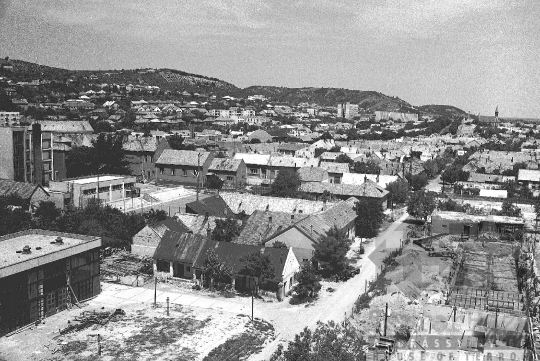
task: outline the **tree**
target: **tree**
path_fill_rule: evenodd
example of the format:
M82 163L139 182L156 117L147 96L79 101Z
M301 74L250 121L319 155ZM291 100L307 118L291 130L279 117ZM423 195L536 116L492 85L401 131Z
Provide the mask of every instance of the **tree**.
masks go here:
M412 175L409 176L411 188L415 191L417 191L425 187L428 183L428 178L426 174L422 172L418 174Z
M301 270L296 277L298 283L294 286L293 291L297 298L301 300L308 298L316 298L321 288L321 277L316 273L316 269L311 261L306 261Z
M273 196L294 198L297 194L301 183L298 173L293 170L287 169L283 169L279 171L279 172L271 186L271 193Z
M231 268L221 261L213 249L209 249L206 254L203 264L203 273L205 277L209 282L210 288L212 288L215 280L222 281L232 276L232 272Z
M175 134L167 138L167 140L171 149L178 150L183 150L185 146L184 143L184 139L181 135L177 134Z
M168 217L166 211L162 210L155 210L152 208L147 212L143 213L143 216L147 224L151 224L152 225L164 220Z
M454 163L443 171L441 175L441 180L445 183L453 184L457 181L467 181L469 177L469 172L463 171L461 166L458 164Z
M230 242L240 234L241 228L237 220L232 218L228 218L223 220L219 219L215 219L215 227L212 232L212 238L217 241Z
M381 170L378 163L374 160L374 159L370 158L365 162L358 162L354 163L353 168L354 169L352 169L354 173L365 174L379 174Z
M61 215L61 210L57 208L54 202L50 201L40 201L39 206L36 210L34 214L36 227L42 229L51 230L55 229L56 225L56 221Z
M435 196L433 192L427 192L424 190L419 190L421 191L413 192L411 195L408 202L407 211L413 217L422 219L425 221L430 214L432 213L436 206L435 200Z
M508 199L505 199L502 204L502 208L499 214L503 216L516 217L521 217L521 209L518 207L513 205L512 201Z
M214 174L207 176L207 182L206 184L209 189L220 189L223 187L224 181L218 176Z
M261 143L261 140L258 138L253 138L249 140L249 143L252 144L257 144Z
M0 236L25 230L32 228L32 222L30 213L27 210L28 206L24 200L20 196L14 195L10 195L6 196L0 196Z
M353 160L346 154L340 154L335 160L336 163L347 163L350 165L354 164L353 163Z
M353 269L350 264L350 260L346 256L351 244L350 240L346 237L345 233L339 230L334 226L323 236L320 242L315 245L315 249L313 257L313 261L318 265L319 272L326 278L331 277L335 277L339 279L348 279L352 274Z
M239 274L253 278L257 280L261 285L266 280L275 280L275 268L272 264L269 255L256 251L240 258L240 262L242 263L242 267L239 272Z
M436 160L426 160L428 161L424 162L423 167L427 176L431 179L436 177L439 171L439 168Z
M332 152L339 152L341 151L341 147L339 145L335 145L327 151Z
M363 333L348 322L337 324L332 321L326 324L318 322L315 330L313 331L306 327L300 334L295 335L294 341L290 341L286 350L279 344L278 349L272 356L269 361L355 361L364 359L365 354L362 348L368 343L362 338Z
M402 179L399 179L395 181L388 184L386 188L391 194L391 199L393 203L405 203L408 198L410 190L410 187L408 182Z
M355 209L357 214L356 223L356 235L363 238L369 238L376 237L384 219L383 208L381 202L375 199L362 198L356 202Z

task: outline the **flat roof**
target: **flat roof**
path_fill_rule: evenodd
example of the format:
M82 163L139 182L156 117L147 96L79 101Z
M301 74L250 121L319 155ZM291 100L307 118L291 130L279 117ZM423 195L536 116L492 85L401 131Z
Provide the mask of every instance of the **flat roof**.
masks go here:
M0 278L1 278L24 271L81 253L91 249L99 248L102 240L98 237L40 230L29 230L8 235L0 238ZM26 246L30 246L30 254L25 254L16 251L21 251ZM58 236L62 238L61 244L54 242Z
M98 183L98 178L97 176L95 177L83 178L81 179L67 180L67 182L78 184ZM110 181L115 180L127 178L128 177L120 176L102 175L104 176L99 176L99 181L102 182Z

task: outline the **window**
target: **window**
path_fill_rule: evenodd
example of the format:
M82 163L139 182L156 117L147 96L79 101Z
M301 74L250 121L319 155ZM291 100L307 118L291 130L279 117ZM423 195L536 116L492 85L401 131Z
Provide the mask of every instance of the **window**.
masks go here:
M187 170L185 169L183 169L183 176L187 176L188 174Z
M99 189L99 193L102 193L109 192L109 187L107 186L105 187L100 187Z
M250 168L250 173L253 174L258 174L258 169L254 168Z
M191 272L191 267L190 266L186 266L186 272Z
M163 175L164 173L164 168L159 168L159 174Z
M168 261L158 259L156 263L157 269L157 271L162 272L170 272L170 268L169 263Z
M122 190L122 184L118 184L120 185L114 185L112 186L112 190L115 191Z
M171 175L174 176L175 174L175 169L171 169Z
M42 147L43 149L47 149L51 148L51 141L49 140L43 140L42 143Z
M227 176L226 179L228 181L233 181L234 179L234 177L232 176Z

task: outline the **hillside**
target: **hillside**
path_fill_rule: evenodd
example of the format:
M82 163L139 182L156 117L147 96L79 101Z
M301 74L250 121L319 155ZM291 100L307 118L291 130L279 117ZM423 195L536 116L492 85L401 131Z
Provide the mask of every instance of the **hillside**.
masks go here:
M280 102L292 104L307 103L315 103L324 106L334 106L338 103L350 102L371 111L378 110L406 111L412 108L410 104L398 98L391 97L375 91L364 91L334 88L293 88L266 86L252 86L241 90L244 96L256 94L261 94L271 99L276 102Z
M456 107L449 105L425 105L417 107L421 112L427 114L434 114L446 116L450 117L453 116L468 116L467 112L464 111Z
M168 90L176 90L207 93L225 93L237 91L239 89L232 84L218 79L171 69L98 70L94 71L90 70L69 70L39 65L34 63L18 60L11 60L13 67L13 72L17 80L29 80L38 79L59 80L63 81L68 78L72 78L76 81L85 81L96 83L108 83L158 86L163 89Z
M8 60L13 66L12 78L17 81L30 81L36 79L54 80L64 82L69 79L81 85L92 83L97 84L108 83L158 86L164 90L172 90L215 94L219 96L228 95L245 98L250 95L260 94L265 96L274 102L295 105L302 103L313 103L323 106L330 106L335 107L337 103L349 102L356 104L370 112L380 110L407 112L419 112L447 116L465 116L467 112L450 105L427 105L415 107L403 100L396 97L391 97L376 91L365 91L336 88L317 88L313 87L293 88L270 86L252 86L241 89L230 83L219 79L172 69L92 70L70 70L46 66L20 60Z

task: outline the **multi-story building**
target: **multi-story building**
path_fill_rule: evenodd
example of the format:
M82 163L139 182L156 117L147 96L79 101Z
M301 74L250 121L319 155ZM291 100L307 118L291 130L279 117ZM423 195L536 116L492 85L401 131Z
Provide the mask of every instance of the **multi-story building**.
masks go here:
M49 185L50 194L59 208L71 203L76 207L83 208L88 204L89 199L96 199L100 202L110 202L123 200L138 193L135 187L136 178L133 176L111 175L98 175L96 176L75 178L67 179L63 181L51 181Z
M155 162L157 170L156 178L158 182L167 183L175 183L195 185L203 185L208 169L214 158L214 154L209 152L202 152L182 150L165 149Z
M45 185L54 178L53 145L53 135L50 133L43 133L40 124L34 123L30 128L17 126L8 127L10 126L0 127L0 178L23 182L27 182ZM58 165L65 168L65 164Z
M359 114L359 105L357 104L352 104L348 102L346 103L339 103L337 106L337 115L335 115L339 118L352 119L358 114Z
M102 240L98 237L61 233L42 230L29 230L0 237L0 336L1 336L66 309L75 303L96 296L101 292L99 252Z
M18 123L21 121L22 117L20 113L21 112L14 112L0 111L0 124L3 125L11 125L14 123Z

